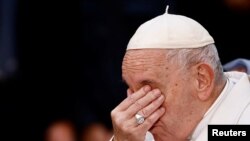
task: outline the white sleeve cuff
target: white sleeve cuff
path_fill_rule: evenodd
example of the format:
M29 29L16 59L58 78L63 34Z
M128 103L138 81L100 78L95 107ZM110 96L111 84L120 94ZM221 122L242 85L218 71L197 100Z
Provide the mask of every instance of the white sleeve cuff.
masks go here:
M113 141L114 135L113 135L109 141Z
M153 135L149 132L146 133L145 141L155 141ZM114 135L113 135L109 141L113 141Z

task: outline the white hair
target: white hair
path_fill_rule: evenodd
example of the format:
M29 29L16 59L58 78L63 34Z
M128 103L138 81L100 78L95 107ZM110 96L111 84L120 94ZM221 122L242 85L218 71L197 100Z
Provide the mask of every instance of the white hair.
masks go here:
M167 60L173 63L177 63L182 68L179 68L185 70L198 63L205 63L209 65L213 70L215 74L215 78L218 79L221 75L223 73L223 69L221 64L217 50L214 44L210 44L206 46L205 47L188 49L168 49L167 52Z

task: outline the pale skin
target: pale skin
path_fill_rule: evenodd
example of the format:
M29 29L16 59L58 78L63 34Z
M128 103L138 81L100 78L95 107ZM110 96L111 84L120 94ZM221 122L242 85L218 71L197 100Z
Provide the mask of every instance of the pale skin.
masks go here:
M128 97L117 106L111 113L112 120L114 131L114 141L144 141L145 139L146 132L149 131L153 134L156 141L183 141L187 140L203 116L219 95L226 83L226 79L222 76L220 79L220 83L215 83L215 75L212 69L208 64L200 63L195 64L186 71L181 70L179 65L168 62L165 50L159 49L143 49L141 50L128 50L125 55L122 66L122 76L129 88L127 92ZM134 116L137 112L145 117L145 121L141 125L136 124Z

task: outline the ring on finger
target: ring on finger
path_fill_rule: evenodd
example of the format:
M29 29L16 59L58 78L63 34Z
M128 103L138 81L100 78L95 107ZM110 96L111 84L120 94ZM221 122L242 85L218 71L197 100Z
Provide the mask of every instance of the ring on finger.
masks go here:
M136 122L138 125L143 123L145 121L145 117L137 113L135 116L136 120Z

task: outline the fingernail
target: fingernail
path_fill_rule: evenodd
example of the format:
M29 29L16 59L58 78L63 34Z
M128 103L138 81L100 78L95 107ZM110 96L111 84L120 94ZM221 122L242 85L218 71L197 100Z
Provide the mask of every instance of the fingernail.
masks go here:
M164 98L164 96L162 95L157 99L160 101L162 101Z
M147 85L143 88L145 92L147 92L151 89L150 86Z
M154 89L153 92L154 94L159 95L161 94L161 91L158 89Z

